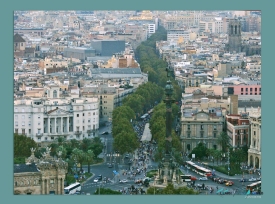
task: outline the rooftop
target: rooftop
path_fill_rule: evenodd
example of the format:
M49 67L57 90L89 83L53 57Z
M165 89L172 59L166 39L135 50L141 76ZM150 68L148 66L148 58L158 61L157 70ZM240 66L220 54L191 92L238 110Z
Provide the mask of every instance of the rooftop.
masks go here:
M15 164L14 167L14 173L19 173L34 172L39 172L35 164L33 163L28 165L24 164Z

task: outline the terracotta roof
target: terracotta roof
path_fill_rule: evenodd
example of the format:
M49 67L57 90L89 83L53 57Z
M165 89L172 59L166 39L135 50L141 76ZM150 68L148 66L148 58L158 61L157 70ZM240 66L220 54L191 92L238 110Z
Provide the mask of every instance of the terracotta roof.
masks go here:
M26 42L20 35L16 33L14 36L14 42Z

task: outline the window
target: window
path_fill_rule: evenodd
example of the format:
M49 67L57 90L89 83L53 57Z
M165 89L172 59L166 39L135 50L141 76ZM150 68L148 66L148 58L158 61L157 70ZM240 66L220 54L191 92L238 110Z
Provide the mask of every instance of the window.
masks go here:
M52 188L54 185L54 179L50 179L50 184Z
M248 88L246 88L246 91L248 91Z
M15 122L15 126L18 126L18 122L16 120Z
M92 113L88 112L88 116L91 116L91 114Z
M90 120L88 120L88 123L90 123Z
M256 135L256 131L254 131L254 137Z
M214 132L213 137L216 138L216 133L215 134Z
M201 130L203 130L203 125L201 125Z
M15 133L18 134L18 129L15 129Z
M95 112L93 112L93 115L95 115Z
M29 129L29 134L31 134L31 129Z
M15 112L18 112L18 110L19 109L15 108Z
M29 115L28 117L30 120L31 116L31 115Z
M19 119L18 118L18 115L15 115L15 120Z
M77 117L79 117L79 114L77 114Z
M190 125L187 125L187 129L190 130Z
M26 109L22 108L22 112L25 112L25 110Z
M45 141L47 141L47 137L45 137Z
M40 119L40 115L39 114L38 119Z
M57 98L57 91L55 89L53 92L53 98Z
M250 91L252 91L252 88L250 88Z
M201 138L203 138L203 133L201 133Z
M241 88L241 91L243 91L243 88Z
M22 122L22 126L25 126L25 122L23 120Z
M84 116L85 116L84 112L83 115Z
M187 138L190 138L190 133L188 133L187 136Z
M54 140L54 137L51 137L51 140Z
M255 93L257 90L257 88L255 88Z
M214 130L217 130L217 126L215 124L213 127Z

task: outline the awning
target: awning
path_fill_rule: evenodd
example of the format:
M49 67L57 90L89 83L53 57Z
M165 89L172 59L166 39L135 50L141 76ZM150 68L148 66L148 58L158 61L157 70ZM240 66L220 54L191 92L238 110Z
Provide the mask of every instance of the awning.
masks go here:
M216 194L218 194L224 191L222 190L224 189L221 189L217 191Z

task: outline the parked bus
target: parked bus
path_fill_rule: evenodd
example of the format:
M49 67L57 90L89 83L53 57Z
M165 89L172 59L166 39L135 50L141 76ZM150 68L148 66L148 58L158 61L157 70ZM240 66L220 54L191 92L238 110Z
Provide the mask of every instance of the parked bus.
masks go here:
M209 170L203 167L197 165L193 162L189 161L186 161L186 167L191 170L200 175L204 177L208 177L212 175L212 174L211 170Z
M180 175L181 178L183 182L188 182L197 180L197 178L193 176L189 175Z
M256 191L261 187L261 181L257 181L259 182L250 183L252 184L247 185L246 190L248 191L249 189L252 193L253 190Z
M181 178L183 182L190 182L191 180L191 175L180 175Z
M78 191L81 191L81 187L80 183L76 182L76 183L70 185L64 188L64 194L74 194Z

